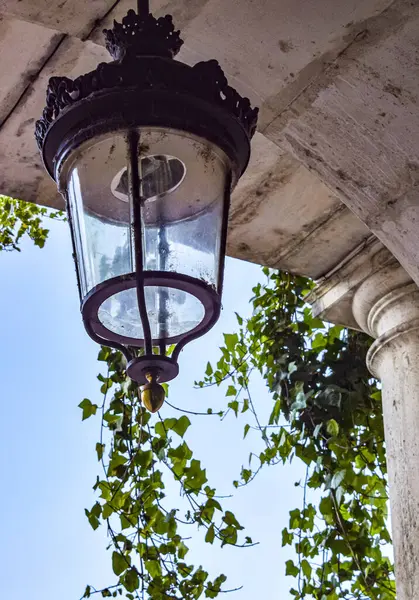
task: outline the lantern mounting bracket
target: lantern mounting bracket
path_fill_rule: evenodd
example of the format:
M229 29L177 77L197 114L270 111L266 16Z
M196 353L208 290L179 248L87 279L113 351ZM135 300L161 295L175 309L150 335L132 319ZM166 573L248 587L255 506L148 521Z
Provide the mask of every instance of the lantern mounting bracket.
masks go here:
M129 57L148 56L159 56L172 59L179 51L184 42L180 37L180 31L175 29L171 14L156 19L151 13L145 11L138 14L131 8L119 24L116 20L112 29L104 31L106 47L114 60L122 60Z

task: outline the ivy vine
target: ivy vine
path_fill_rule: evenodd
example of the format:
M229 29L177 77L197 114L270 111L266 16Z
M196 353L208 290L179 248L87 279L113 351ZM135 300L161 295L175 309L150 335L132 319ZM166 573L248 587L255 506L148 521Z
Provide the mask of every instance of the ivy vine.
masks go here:
M314 317L303 299L312 283L304 278L265 269L266 284L254 287L253 315L248 321L237 315L238 331L224 335L224 343L217 365L208 364L203 378L195 387L225 386L226 408L217 414L222 422L228 412L243 420L243 436L247 436L250 429L258 431L263 444L262 452L254 452L234 483L236 489L253 483L262 469L298 459L306 465L302 506L290 511L289 526L282 531L282 545L294 546L296 560L289 559L284 566L286 574L296 578L290 593L295 599L336 600L395 600L395 586L392 563L387 554L391 541L387 526L388 496L381 396L377 383L367 371L364 360L371 340L364 334L329 325ZM120 353L102 347L98 358L107 364L106 375L99 375L104 400L100 406L85 398L80 404L83 420L97 414L100 420L100 437L96 449L103 475L96 480L98 500L86 514L93 529L103 525L109 533L112 567L118 582L99 591L88 584L83 599L99 593L102 597L124 596L130 600L149 598L153 600L214 598L220 593L232 591L224 587L226 576L221 574L211 582L205 568L187 563L188 545L183 533L187 527L200 530L207 543L248 547L254 544L232 512L222 508L221 499L207 480L205 470L187 443L187 433L191 423L188 410L179 418L152 417L140 403L137 386L126 377L124 361ZM257 402L250 394L250 381L257 372L264 378L272 400L271 414L268 423L260 423ZM175 481L188 505L186 512L169 505L165 492L169 478Z
M208 574L202 567L189 564L187 560L188 548L180 531L187 526L199 527L205 531L205 541L212 544L217 539L221 545L250 546L253 541L248 537L241 539L242 527L232 512L223 509L215 490L208 483L205 469L195 457L184 438L191 423L186 415L176 418L154 417L140 404L137 385L126 377L124 362L120 353L102 347L98 359L106 362L108 367L106 376L99 375L103 400L101 407L84 398L80 405L83 420L99 413L101 435L95 449L104 474L97 480L95 486L100 498L86 514L93 530L104 524L111 540L113 573L118 577L118 584L99 590L87 585L83 599L99 593L104 597L116 597L123 594L130 600L147 597L155 599L178 598L197 599L203 594L209 598L216 598L226 578L223 574L209 582ZM187 513L180 515L179 509L166 506L165 488L168 476L177 483L188 504ZM110 389L113 396L107 401Z
M353 599L390 600L396 598L393 565L387 555L391 541L387 526L388 489L381 395L379 387L366 368L366 354L371 341L365 334L329 325L315 318L303 298L312 285L307 279L264 269L268 283L254 287L254 315L246 322L238 316L239 333L226 336L221 358L215 368L208 364L206 378L199 385L220 384L227 378L231 381L226 394L235 397L227 405L238 417L250 412L254 422L244 424L244 436L255 424L267 448L257 456L258 467L245 466L235 487L250 484L262 468L291 461L295 456L306 464L306 476L303 484L303 506L290 511L289 527L282 531L282 546L293 545L299 560L287 560L285 573L295 577L296 585L289 591L294 598L324 600ZM254 371L261 373L272 395L272 410L267 426L261 426L249 392L249 381ZM320 496L320 500L310 503L310 493Z
M313 316L303 297L312 284L307 279L265 269L266 284L254 287L253 316L245 321L237 314L237 332L225 334L218 364L208 366L198 386L225 386L226 408L218 413L221 427L228 412L242 420L245 438L251 430L259 433L264 450L253 453L234 483L237 489L254 483L262 469L299 459L306 465L306 475L302 483L302 505L290 511L289 526L282 531L282 545L293 546L296 560L289 559L284 566L285 572L296 580L289 594L296 599L335 600L395 600L393 564L388 557L391 541L387 526L388 495L382 409L380 389L365 367L365 356L371 341L363 334L328 325ZM238 591L225 588L226 577L222 573L212 581L204 567L189 564L186 532L189 526L211 544L250 547L254 544L232 512L223 509L222 500L207 480L206 471L187 443L190 410L178 418L151 416L140 403L136 385L126 377L124 360L118 352L102 347L98 358L106 363L106 374L99 376L103 401L100 406L85 398L80 404L83 419L98 415L101 434L95 449L103 473L94 484L99 499L86 514L93 529L104 526L109 534L112 567L117 582L99 590L88 584L82 598L94 596L160 600L215 598L219 593ZM43 217L61 218L63 214L0 195L0 250L19 251L19 244L25 235L42 248L48 235ZM258 415L258 401L251 396L250 383L256 372L264 378L272 401L269 422L263 424ZM170 479L177 484L188 507L184 512L169 503L165 492ZM214 414L210 407L204 414Z
M53 211L35 204L14 199L0 194L0 251L20 251L19 244L24 236L28 236L38 248L43 248L48 235L48 230L45 226L44 218L47 217L54 219L63 219L63 213L60 211Z

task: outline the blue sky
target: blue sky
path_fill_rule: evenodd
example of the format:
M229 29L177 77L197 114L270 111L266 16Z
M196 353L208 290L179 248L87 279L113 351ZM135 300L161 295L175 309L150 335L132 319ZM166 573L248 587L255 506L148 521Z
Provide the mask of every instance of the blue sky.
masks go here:
M2 410L0 445L1 467L0 512L2 516L0 546L0 571L2 575L2 597L8 600L79 600L87 583L99 587L114 583L105 531L91 529L84 514L84 508L93 506L95 498L92 488L99 470L95 450L100 423L93 418L83 423L78 403L86 397L97 403L101 401L97 376L104 364L96 361L98 349L84 331L79 312L79 303L67 223L48 222L51 232L45 248L41 251L29 242L23 243L21 253L0 253L0 266L3 284L0 299ZM217 417L195 417L185 437L206 468L209 481L222 494L235 494L225 504L246 528L246 533L260 544L250 549L223 548L204 544L204 532L194 531L189 560L203 565L213 576L223 571L228 577L228 587L244 586L242 590L227 597L232 600L253 600L257 595L265 600L291 597L288 591L294 580L284 577L285 561L292 556L290 548L281 549L281 531L288 522L288 510L302 505L302 490L293 484L305 475L299 463L267 469L248 487L235 492L232 483L258 441L251 433L243 440L243 422L238 423L232 415L220 423ZM236 325L234 310L245 316L250 313L251 289L263 276L259 267L236 260L227 260L222 318L211 332L185 349L180 356L180 376L171 386L169 400L175 405L198 410L225 406L222 390L213 388L202 390L194 389L193 382L201 377L208 360L217 360L223 332L233 331ZM266 414L270 407L270 397L261 381L256 380L252 387L252 396L260 414ZM161 411L164 417L172 413L166 405Z

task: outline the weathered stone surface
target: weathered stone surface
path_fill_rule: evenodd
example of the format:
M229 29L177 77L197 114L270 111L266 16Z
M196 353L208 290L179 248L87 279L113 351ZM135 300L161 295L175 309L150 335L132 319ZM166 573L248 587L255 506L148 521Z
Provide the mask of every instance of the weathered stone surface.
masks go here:
M419 4L410 2L400 1L394 3L389 11L371 23L371 29L366 32L359 49L356 43L346 52L321 84L312 86L287 115L282 115L281 122L273 123L265 131L265 135L288 148L310 169L314 170L342 199L392 252L417 283L419 283L419 247L417 243L419 216L419 84L416 76L419 62Z
M0 193L54 207L63 207L63 200L57 192L55 185L45 173L33 135L35 122L39 117L45 104L45 91L49 77L61 73L76 76L95 67L99 61L108 59L107 53L103 48L89 42L85 43L38 23L54 25L52 17L51 4L49 10L41 3L24 3L2 2L0 6L0 10L5 12L0 17L0 51L2 68L0 72ZM65 21L66 15L65 6L61 6L54 12ZM88 16L78 13L79 23L83 23ZM19 20L9 15L24 15L25 20ZM75 9L68 2L67 7L72 15ZM69 21L76 27L76 23L68 14Z
M66 38L60 45L38 77L37 85L31 85L26 91L25 98L15 108L12 116L5 121L0 130L0 193L54 207L63 207L62 197L58 194L55 183L45 173L34 137L34 125L45 104L45 91L49 77L58 72L64 72L73 77L80 75L86 69L93 69L99 61L103 60L106 53L104 49L91 43L84 43L74 38Z
M318 99L308 92L314 87L324 89L340 72L330 67L331 63L340 63L353 46L365 47L365 26L384 19L378 40L385 39L388 22L382 17L392 0L263 0L262 4L249 0L226 2L219 0L164 1L156 0L151 7L156 14L172 13L186 41L179 58L190 63L215 57L223 65L232 85L261 107L261 134L255 139L253 159L248 172L233 196L228 248L230 255L316 277L322 277L369 235L368 228L340 203L340 190L297 151L281 133L291 117L305 118L305 112L296 110L306 97L305 111ZM106 59L101 32L115 18L121 18L133 4L127 0L113 4L107 0L96 0L90 3L31 0L0 0L0 9L14 24L8 35L20 28L26 33L14 35L13 47L18 48L24 34L26 53L11 74L0 74L0 110L7 118L0 130L0 192L53 206L62 205L53 184L43 171L33 138L33 122L42 112L46 82L50 75L77 75L94 68L97 62ZM84 43L76 38L92 40Z
M153 12L173 14L186 42L178 58L189 63L216 57L224 68L231 84L262 108L258 134L254 137L252 162L233 196L227 252L240 258L320 278L319 285L309 299L317 312L330 321L365 330L379 339L370 358L370 367L382 379L389 461L399 600L414 600L419 594L418 496L419 486L417 477L419 412L417 363L419 320L417 290L404 272L405 283L390 275L395 255L412 278L419 284L419 109L419 3L411 0L153 0ZM76 76L94 68L99 61L107 59L101 31L133 7L131 0L53 0L0 0L0 57L0 192L50 206L63 206L54 184L43 171L33 136L33 125L43 109L47 79L52 75ZM372 283L385 274L385 287ZM397 339L388 341L393 326ZM402 328L410 321L414 324L410 331Z
M391 509L392 533L395 555L395 568L398 600L411 600L419 596L419 523L417 516L419 509L419 479L418 475L419 441L417 433L419 425L419 366L416 358L419 351L419 290L407 273L394 259L363 282L356 291L353 302L353 311L359 325L365 331L376 338L368 353L367 362L372 373L381 380Z
M79 37L83 39L90 34L96 25L111 8L115 5L115 0L90 0L86 2L82 0L0 0L0 13L25 21L38 24L57 31ZM15 44L21 43L25 40L15 40Z
M294 81L309 65L323 64L322 56L337 55L357 33L358 24L372 16L380 13L391 4L391 0L297 0L264 0L257 2L250 0L200 0L177 2L173 0L164 3L159 0L151 4L154 13L172 13L186 43L178 58L187 62L217 58L227 72L232 85L266 111L265 119L275 116L278 109L277 95L291 87L290 98L296 93ZM124 0L118 4L105 20L108 27L115 15L119 20L132 5L131 0ZM300 86L305 87L318 70L316 66L304 74ZM98 27L93 34L94 41L102 43Z
M361 328L353 313L353 301L354 295L361 284L370 278L378 271L389 264L395 261L394 257L381 242L371 235L329 273L318 281L313 291L307 296L307 300L312 306L314 315L319 316L327 321L356 329Z
M54 31L41 26L0 15L0 54L2 67L0 78L0 126L12 113L15 106L27 88L37 78L38 74L49 59L57 46L61 41L63 36ZM17 40L22 40L21 44L17 45Z
M419 510L419 479L418 474L419 444L417 432L419 425L419 368L417 358L419 351L419 291L418 287L389 251L372 235L369 240L319 283L307 299L313 304L315 314L332 321L360 329L375 339L367 354L367 364L372 374L381 380L390 498L392 534L395 556L395 569L398 600L410 600L419 597L419 521L416 516Z
M253 151L249 168L240 181L237 189L233 195L229 226L228 251L235 256L253 262L296 272L318 278L328 271L368 235L369 231L352 213L345 208L323 183L292 157L258 133L253 140ZM333 244L338 238L339 244Z

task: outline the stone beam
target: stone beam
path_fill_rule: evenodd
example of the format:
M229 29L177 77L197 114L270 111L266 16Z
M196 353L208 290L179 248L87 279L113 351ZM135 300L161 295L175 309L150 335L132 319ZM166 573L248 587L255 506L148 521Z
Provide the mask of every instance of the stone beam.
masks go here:
M0 78L1 82L0 91L0 127L11 115L28 87L32 84L61 41L63 36L55 31L38 25L14 19L8 19L0 15L0 52L3 68ZM23 41L19 46L15 43L19 40Z
M45 92L49 77L61 73L67 73L69 77L76 76L83 70L93 70L96 65L107 57L106 49L90 42L83 42L75 38L65 37L39 74L35 85L31 84L25 91L24 96L15 107L12 115L3 122L0 131L0 193L49 206L63 208L63 201L56 188L55 184L45 173L34 138L34 128L36 120L42 112L45 102Z
M297 99L286 113L282 114L264 130L266 136L287 148L309 169L315 171L328 187L336 192L345 203L392 252L415 281L419 284L419 246L417 242L419 217L419 81L416 75L419 62L419 4L400 0L376 19L371 20L360 41L351 45L329 70L323 79L313 84Z
M103 18L116 4L115 0L91 0L87 2L81 0L0 0L0 12L5 16L37 24L56 31L83 39L87 38ZM25 38L21 38L14 43L24 43Z
M254 138L250 165L233 195L229 221L228 250L229 254L248 261L306 275L317 279L331 269L369 235L369 231L337 198L324 184L299 162L258 133Z

